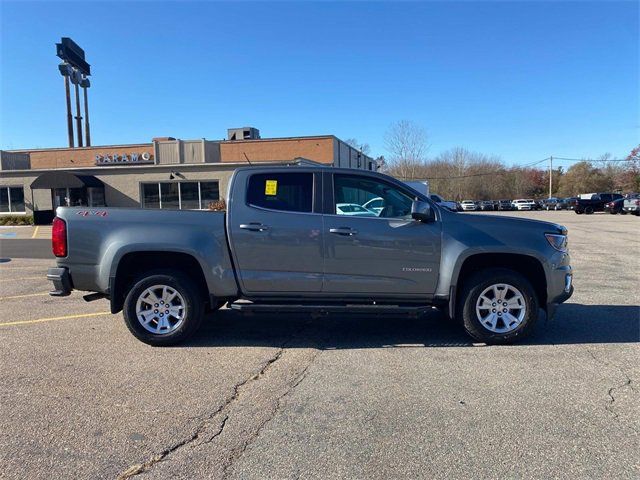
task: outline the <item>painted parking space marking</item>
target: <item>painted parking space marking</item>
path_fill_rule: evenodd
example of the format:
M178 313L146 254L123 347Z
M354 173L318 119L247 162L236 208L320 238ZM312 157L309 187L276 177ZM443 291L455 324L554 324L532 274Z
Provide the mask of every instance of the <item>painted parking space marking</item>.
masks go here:
M4 297L0 297L0 301L16 299L31 297L49 295L49 292L45 292L43 293L37 293L18 295L8 296Z
M6 281L4 282L11 281L25 280L38 279L42 279L46 280L47 279L46 275L42 274L44 275L26 277L8 278L0 278L0 281Z
M36 226L33 233L31 237L32 239L37 237L38 232L40 227L38 226Z
M0 327L7 326L23 325L28 324L41 323L62 320L67 320L100 316L111 315L111 312L108 311L104 312L100 312L83 314L71 315L57 317L43 318L31 320L18 321L10 322L0 323Z

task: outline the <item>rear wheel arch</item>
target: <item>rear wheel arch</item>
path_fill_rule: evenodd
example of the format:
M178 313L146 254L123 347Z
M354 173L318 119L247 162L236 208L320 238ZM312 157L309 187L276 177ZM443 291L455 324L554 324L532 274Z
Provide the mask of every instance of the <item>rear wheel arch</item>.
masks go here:
M201 265L194 256L184 252L166 251L139 251L125 253L119 260L114 274L110 279L111 312L116 313L122 310L127 293L136 281L147 272L158 272L164 269L181 272L192 280L197 287L202 296L204 301L209 302L210 298L207 282Z

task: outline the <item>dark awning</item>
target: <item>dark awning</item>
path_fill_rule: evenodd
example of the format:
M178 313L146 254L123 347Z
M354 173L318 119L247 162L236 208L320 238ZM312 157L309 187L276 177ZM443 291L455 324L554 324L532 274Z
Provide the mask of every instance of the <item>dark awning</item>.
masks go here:
M104 186L103 182L94 176L90 175L83 175L76 173L65 171L53 171L51 172L43 173L32 182L31 187L33 189L69 188L77 188L90 187L103 188Z

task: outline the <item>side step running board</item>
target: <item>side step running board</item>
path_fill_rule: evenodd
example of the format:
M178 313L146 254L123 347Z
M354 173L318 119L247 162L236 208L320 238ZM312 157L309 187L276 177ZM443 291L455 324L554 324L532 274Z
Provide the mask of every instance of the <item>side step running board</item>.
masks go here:
M229 305L231 309L244 312L262 312L269 313L280 312L303 313L339 313L400 314L406 313L418 314L426 312L430 310L433 306L421 305L388 305L356 304L338 305L308 304L273 304L240 302L236 302Z

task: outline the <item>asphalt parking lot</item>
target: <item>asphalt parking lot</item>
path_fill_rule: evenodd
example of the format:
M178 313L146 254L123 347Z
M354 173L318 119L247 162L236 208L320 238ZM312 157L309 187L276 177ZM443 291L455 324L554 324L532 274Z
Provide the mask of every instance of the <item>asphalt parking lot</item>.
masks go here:
M551 322L541 318L532 337L516 347L473 345L459 328L435 312L420 318L341 316L317 318L304 315L244 316L225 310L209 318L197 339L181 347L155 348L140 343L128 332L120 315L109 315L107 300L85 303L78 293L63 299L49 297L45 273L52 260L15 258L0 261L0 407L0 478L253 478L637 478L640 474L640 404L637 385L640 378L640 264L639 259L640 217L599 214L588 216L565 212L516 212L507 214L551 221L567 225L575 275L575 294Z

